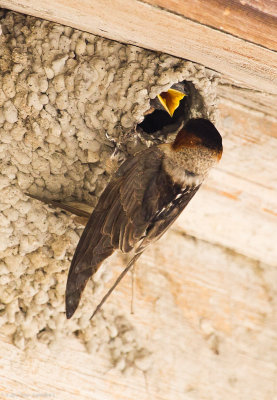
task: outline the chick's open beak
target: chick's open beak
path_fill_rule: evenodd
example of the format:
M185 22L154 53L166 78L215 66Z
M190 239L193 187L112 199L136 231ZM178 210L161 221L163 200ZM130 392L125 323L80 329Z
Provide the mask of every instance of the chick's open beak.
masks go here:
M175 89L170 89L166 92L163 92L159 95L157 97L164 108L170 115L172 117L175 111L179 106L181 100L184 98L185 94Z

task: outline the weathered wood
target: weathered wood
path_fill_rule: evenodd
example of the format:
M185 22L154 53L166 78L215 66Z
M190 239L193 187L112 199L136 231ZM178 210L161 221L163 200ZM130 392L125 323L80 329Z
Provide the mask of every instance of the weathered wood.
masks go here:
M230 100L234 104L242 105L249 109L255 110L276 118L277 118L277 95L251 89L245 87L236 85L230 81L226 81L224 78L218 87L218 96ZM277 129L268 132L271 134L277 134Z
M42 5L41 1L37 0L28 1L24 0L0 0L0 6L54 21L116 40L163 52L194 61L204 65L225 75L235 81L256 89L277 94L277 53L241 39L200 24L176 14L136 0L129 1L127 7L125 0L117 0L112 2L105 0L94 2L87 0L78 1L74 0L69 3L65 0L50 0Z
M146 0L147 3L178 14L187 18L198 22L204 25L210 26L222 31L247 40L273 50L277 50L277 3L273 1L264 1L260 2L254 1L247 1L241 2L238 0L199 0L189 1L167 0Z
M264 13L267 13L277 17L277 4L275 0L241 0L240 3L244 5L248 5Z
M1 362L0 377L1 399L19 398L58 399L94 399L117 400L138 398L144 400L151 398L160 400L193 399L234 400L265 399L264 392L272 399L276 392L275 386L277 347L276 329L277 303L273 296L277 273L276 269L263 265L217 246L171 232L146 251L136 266L134 314L130 315L131 283L127 276L110 300L118 312L125 316L136 329L136 337L142 339L153 353L150 367L145 374L137 368L134 375L123 374L111 367L111 352L108 344L103 338L101 347L97 353L88 354L78 341L71 338L63 339L57 349L48 350L42 345L27 356L1 336ZM118 274L113 261L108 267Z

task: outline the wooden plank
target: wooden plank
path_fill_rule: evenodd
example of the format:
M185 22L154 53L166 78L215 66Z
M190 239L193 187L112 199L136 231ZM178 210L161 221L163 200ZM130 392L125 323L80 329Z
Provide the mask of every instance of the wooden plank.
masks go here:
M131 287L130 276L124 280L105 306L114 306L114 316L105 321L99 316L93 331L95 341L102 344L95 353L88 355L78 339L61 338L54 349L47 349L41 343L27 355L12 345L7 338L1 336L0 396L2 400L33 398L42 399L77 400L103 399L107 400L150 399L165 400L192 399L234 400L265 399L264 392L271 399L276 393L276 370L277 342L276 329L277 303L274 291L277 274L276 268L257 264L251 260L217 246L171 232L148 249L136 265L135 313L130 315L130 299ZM144 342L152 353L149 369L144 373L137 368L130 374L131 363L125 374L112 367L113 345L121 357L129 350L131 355L133 344L121 342L124 336L119 335L114 339L106 335L105 325L113 329L115 319L122 315L135 330L133 334L138 342ZM119 266L111 262L107 265L114 273L118 273ZM64 319L64 329L70 323ZM87 303L86 308L90 310L91 304ZM211 369L217 373L211 375Z
M241 0L240 2L244 5L248 5L264 13L267 13L277 17L277 4L275 0Z
M0 5L20 12L33 15L67 25L112 39L167 53L199 63L223 74L236 82L242 83L246 86L271 93L277 93L277 53L212 28L187 19L179 15L136 0L130 0L126 8L126 0L116 0L112 2L108 0L103 0L92 3L88 0L51 0L42 4L40 0L0 0Z
M236 85L232 82L225 79L222 79L218 86L217 91L219 97L226 99L231 101L233 105L235 104L244 106L246 111L250 109L257 111L257 112L266 114L275 118L277 118L277 95L255 90L240 86ZM275 127L274 131L268 131L273 134L277 135L277 130Z
M241 179L239 188L237 185L239 180L235 179L232 180L229 174L224 174L216 173L213 177L199 192L188 207L187 211L183 213L177 221L173 228L201 239L219 244L232 250L261 262L265 262L272 266L276 266L277 249L276 248L277 224L277 204L268 200L265 196L266 192L261 195L259 185L254 185L250 190L256 188L256 195L248 193L248 187L247 183ZM211 185L217 181L217 189ZM272 195L276 196L276 192L272 191Z
M223 31L273 50L277 51L277 2L267 1L261 1L259 5L257 1L248 1L241 2L237 0L208 0L181 1L175 0L146 0L147 3L175 13L205 25L213 27L219 30Z

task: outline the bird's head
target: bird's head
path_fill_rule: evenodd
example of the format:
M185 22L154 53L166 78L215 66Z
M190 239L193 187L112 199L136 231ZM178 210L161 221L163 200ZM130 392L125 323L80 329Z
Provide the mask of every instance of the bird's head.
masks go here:
M202 118L197 118L195 119L190 119L182 129L178 133L172 145L172 149L177 152L184 149L193 148L205 148L209 150L213 153L218 162L221 158L223 150L222 143L222 138L220 134L213 124L209 120Z
M174 112L176 111L179 106L181 101L186 95L184 91L183 85L180 83L178 83L173 85L172 84L171 88L164 92L161 92L156 98L151 100L150 103L150 109L146 111L145 115L151 114L152 113L156 110L162 110L167 112L170 116L171 117L173 117Z

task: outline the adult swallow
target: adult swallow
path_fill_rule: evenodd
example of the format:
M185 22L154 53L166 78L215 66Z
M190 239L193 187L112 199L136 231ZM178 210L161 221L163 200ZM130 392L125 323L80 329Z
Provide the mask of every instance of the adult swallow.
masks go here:
M78 306L83 291L89 278L97 271L103 261L119 248L124 254L133 251L133 257L112 287L104 297L93 314L97 311L118 283L127 272L149 244L161 237L177 218L198 190L210 170L220 159L223 151L221 135L210 121L202 118L189 120L179 131L173 143L156 145L139 152L125 161L120 167L106 187L88 221L75 251L69 271L66 288L66 318L71 318Z

